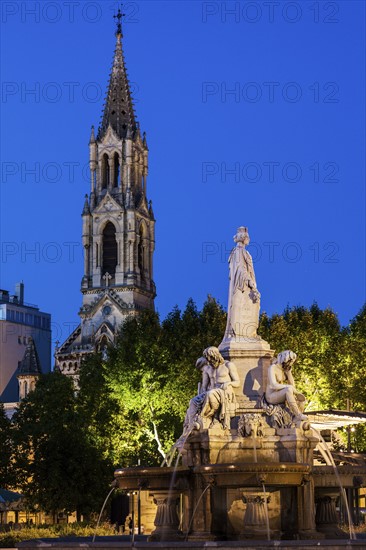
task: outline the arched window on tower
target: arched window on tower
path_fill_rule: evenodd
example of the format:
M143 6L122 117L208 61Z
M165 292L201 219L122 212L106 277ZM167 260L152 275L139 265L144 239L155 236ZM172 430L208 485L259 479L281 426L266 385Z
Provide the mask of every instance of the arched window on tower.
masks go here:
M102 189L107 189L109 182L110 175L109 160L108 155L105 153L102 157L101 169Z
M114 156L114 187L118 187L119 182L120 166L119 157L118 153L115 153Z
M114 278L116 269L117 261L117 252L116 229L112 222L108 222L105 227L103 233L103 252L102 273L103 277L107 273ZM108 283L105 279L106 285L108 285Z
M144 280L145 278L145 256L144 229L143 225L141 225L140 228L139 235L140 237L138 247L138 265L140 273L141 279Z

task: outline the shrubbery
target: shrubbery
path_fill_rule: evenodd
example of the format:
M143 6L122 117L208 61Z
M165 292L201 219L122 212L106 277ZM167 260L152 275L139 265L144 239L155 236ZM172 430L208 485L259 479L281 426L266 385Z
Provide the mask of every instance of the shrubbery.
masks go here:
M23 541L37 539L68 537L93 537L95 533L99 536L115 535L114 527L108 523L101 524L96 531L95 525L80 523L71 523L69 524L63 524L31 526L25 526L18 529L13 529L6 532L0 532L0 548L12 548L16 547L18 543Z

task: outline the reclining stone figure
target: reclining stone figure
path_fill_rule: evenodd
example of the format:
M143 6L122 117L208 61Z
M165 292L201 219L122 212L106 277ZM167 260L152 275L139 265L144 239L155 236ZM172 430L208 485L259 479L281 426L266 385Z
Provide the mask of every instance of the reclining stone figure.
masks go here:
M230 429L230 418L235 414L231 412L235 406L235 397L233 388L239 387L240 382L236 367L234 363L224 360L217 347L209 347L204 350L203 357L197 360L196 367L202 371L202 382L197 396L191 399L185 418L183 435L187 434L194 429L199 429L203 425L210 427L216 424L220 423L224 429Z
M296 389L291 369L297 358L296 354L289 349L278 354L276 359L273 361L268 370L268 380L265 395L265 399L270 405L286 404L293 415L293 422L307 420L307 418L303 413L305 402L304 396Z

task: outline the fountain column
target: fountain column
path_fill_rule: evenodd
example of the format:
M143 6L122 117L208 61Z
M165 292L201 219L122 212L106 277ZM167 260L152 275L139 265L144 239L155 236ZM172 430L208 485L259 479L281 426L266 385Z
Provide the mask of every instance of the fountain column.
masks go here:
M314 480L312 474L307 474L303 476L302 485L297 489L298 507L298 529L301 539L311 539L322 538L321 534L317 531L315 521L315 510L314 487Z
M339 496L339 491L332 491L328 489L324 494L324 492L316 498L316 514L315 518L317 530L326 535L326 537L344 538L348 538L347 534L338 527L339 521L339 517L336 508L336 501Z
M261 491L254 492L244 492L242 498L243 502L246 504L246 508L243 521L244 525L240 538L260 539L264 539L268 538L266 505L270 499L270 495Z
M179 530L179 519L177 511L177 507L179 496L179 492L170 490L160 491L154 492L153 497L154 502L157 506L157 510L155 520L154 519L155 530L151 533L150 540L154 541L169 540L178 540L182 538L182 534Z

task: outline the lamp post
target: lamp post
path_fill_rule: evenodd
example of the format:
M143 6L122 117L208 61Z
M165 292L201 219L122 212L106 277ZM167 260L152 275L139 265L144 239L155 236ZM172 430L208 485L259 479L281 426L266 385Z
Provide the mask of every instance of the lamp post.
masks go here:
M137 511L138 517L138 534L141 535L141 487L139 487L138 492L138 507Z
M135 491L133 491L127 494L131 497L131 514L132 530L132 534L131 532L132 538L132 542L134 542L135 530L135 513L134 500L134 496L138 493Z
M138 505L137 509L138 519L138 535L141 535L141 486L139 482L138 493ZM140 458L139 457L137 464L137 466L140 466L141 464Z

